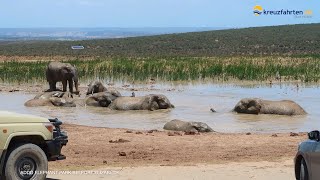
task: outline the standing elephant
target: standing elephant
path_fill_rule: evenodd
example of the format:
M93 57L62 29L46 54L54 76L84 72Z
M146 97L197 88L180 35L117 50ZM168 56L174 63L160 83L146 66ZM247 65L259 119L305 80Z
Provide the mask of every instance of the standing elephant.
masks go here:
M67 88L67 84L69 84L69 91L74 94L73 90L73 86L75 86L76 92L74 93L79 93L78 86L79 86L78 79L77 71L76 67L75 67L68 63L54 62L50 62L46 70L46 78L49 83L50 89L50 91L56 91L56 83L58 82L62 82L63 88L63 92L66 92Z
M152 95L148 95L139 97L119 97L114 100L109 106L110 109L117 110L149 110L153 111L154 110L163 109L174 108L174 107L170 102L167 97L163 95L159 95L151 94Z
M288 100L275 101L265 100L257 98L246 98L239 101L234 108L234 111L238 113L255 114L267 114L288 115L305 115L306 113L304 109L296 103L294 101Z

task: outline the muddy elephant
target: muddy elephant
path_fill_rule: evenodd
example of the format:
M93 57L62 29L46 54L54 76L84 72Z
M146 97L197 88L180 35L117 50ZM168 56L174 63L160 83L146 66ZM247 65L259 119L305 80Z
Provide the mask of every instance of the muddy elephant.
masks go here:
M214 132L214 130L205 123L199 122L189 122L178 120L177 121L176 119L166 123L163 128L163 129L168 130L176 131L193 132Z
M86 95L91 95L85 99L85 105L91 106L95 106L108 107L112 101L114 101L116 98L121 97L121 93L116 90L109 90L99 81L93 81L95 82L91 82L88 86L88 89Z
M116 92L111 91L108 91L104 92L96 93L90 96L85 98L86 99L80 99L76 100L76 103L82 106L87 106L104 107L108 107L111 103L112 102L121 95L119 92L115 91Z
M152 96L158 97L157 98L158 101L157 102L160 110L161 109L165 109L174 108L176 107L172 104L171 103L168 98L164 95L160 94L149 94Z
M139 97L119 97L114 100L109 106L110 109L117 110L152 110L150 111L161 109L165 109L174 108L174 107L170 102L166 96L162 95L150 94L152 95L148 95Z
M49 91L55 91L57 90L56 85L57 82L62 82L63 88L63 92L66 92L67 88L67 83L69 86L69 90L71 93L79 93L78 87L79 85L77 71L76 67L75 67L68 63L54 62L50 62L47 67L46 72L46 78L50 86ZM73 86L75 86L76 91L74 92L73 90Z
M104 86L102 82L98 81L93 81L95 82L91 82L88 86L88 89L86 95L97 93L102 92L108 91L108 89Z
M32 99L27 101L24 105L28 107L47 106L52 106L71 107L75 107L76 105L73 100L73 99L69 97L68 93L57 91L53 91L55 92L47 92L40 94L36 96Z
M294 101L288 100L273 101L260 99L258 98L246 98L239 101L234 108L234 111L238 113L255 114L267 114L288 115L305 115L306 113L304 109L296 103Z

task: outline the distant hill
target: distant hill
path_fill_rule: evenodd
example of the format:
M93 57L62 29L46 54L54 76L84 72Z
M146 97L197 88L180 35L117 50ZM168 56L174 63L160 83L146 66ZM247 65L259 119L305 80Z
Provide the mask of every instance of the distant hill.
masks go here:
M13 55L42 56L51 56L58 55L67 56L71 55L96 56L129 56L133 57L170 56L205 56L258 55L301 55L320 54L320 24L303 24L301 25L290 25L262 27L209 31L177 34L150 36L136 37L112 39L103 39L72 41L30 41L16 42L4 41L0 42L0 55L8 56ZM71 49L71 45L82 45L86 49L76 51Z
M210 30L216 30L224 28L210 27L151 27L147 28L0 28L0 41L14 41L37 40L77 40L100 39L117 38L132 37L145 36L167 34L175 33L196 32Z

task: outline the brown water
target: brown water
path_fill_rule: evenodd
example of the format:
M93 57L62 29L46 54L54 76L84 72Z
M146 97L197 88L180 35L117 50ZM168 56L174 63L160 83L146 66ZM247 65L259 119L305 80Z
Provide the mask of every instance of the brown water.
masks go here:
M43 116L44 117L57 117L65 122L83 125L102 127L140 129L161 129L165 123L173 119L180 119L190 121L198 121L205 122L215 130L219 132L291 132L308 131L316 129L320 129L320 124L318 121L320 114L319 108L320 106L320 90L317 86L311 85L303 85L297 88L296 84L274 85L272 87L265 85L254 85L246 86L215 84L195 84L176 85L163 83L152 88L159 90L148 90L135 92L137 96L153 93L158 93L165 94L177 108L171 110L147 111L111 111L104 108L85 107L67 108L55 108L42 107L28 108L23 105L25 101L34 97L34 94L26 94L18 92L14 93L0 93L0 109ZM247 97L255 97L273 100L288 99L294 100L304 108L309 114L305 116L296 116L292 117L288 116L268 115L250 115L238 114L231 112L234 106L240 99ZM131 91L119 91L124 95L131 95ZM209 110L212 106L217 112L213 113ZM166 91L171 88L175 88L175 91ZM139 86L149 88L149 86L143 85Z

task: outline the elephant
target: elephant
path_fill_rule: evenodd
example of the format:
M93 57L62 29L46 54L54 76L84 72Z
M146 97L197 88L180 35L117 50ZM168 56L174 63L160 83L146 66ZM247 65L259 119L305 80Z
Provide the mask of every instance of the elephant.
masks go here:
M119 92L116 90L109 90L99 81L96 81L92 82L88 85L88 89L86 95L92 95L85 99L85 105L91 106L95 106L108 107L112 101L121 96L120 92Z
M163 95L159 95L152 94L148 95L139 97L119 97L114 100L109 106L110 109L115 110L149 110L154 111L152 110L165 109L174 108L174 107L170 102L166 96Z
M95 82L91 82L88 86L88 89L86 95L97 93L102 92L108 91L106 87L101 83L103 82L97 81L93 81Z
M305 110L303 108L293 101L289 100L285 100L275 101L265 100L257 98L244 98L238 102L234 108L234 111L238 113L255 114L267 114L288 115L290 116L295 115L303 115L307 114Z
M149 94L152 96L158 97L158 101L157 102L160 110L161 109L165 109L174 108L176 107L172 104L171 103L168 98L164 95L160 94Z
M88 106L103 107L108 107L111 103L112 102L121 95L119 92L115 91L116 92L110 91L111 92L105 91L107 92L102 92L96 93L91 96L88 97L84 99L83 103ZM78 103L83 100L76 100Z
M193 132L214 132L214 130L205 123L199 122L188 122L180 120L175 119L168 122L164 125L163 129L168 130L176 131Z
M34 98L26 102L24 105L28 107L47 106L54 106L71 107L75 107L76 105L73 100L73 99L68 97L67 93L56 91L54 92L46 92L38 95Z
M56 85L57 82L62 82L63 88L63 92L66 92L67 88L67 84L69 84L69 89L70 93L76 93L77 95L79 92L78 87L79 85L77 71L76 67L68 63L54 62L50 62L47 67L46 72L46 78L50 86L49 91L55 91L57 90ZM73 91L73 86L75 86L76 91L74 92Z
M39 94L34 97L34 99L48 99L52 97L65 98L73 98L73 95L70 93L63 92L59 91L52 91L50 92L46 92Z

